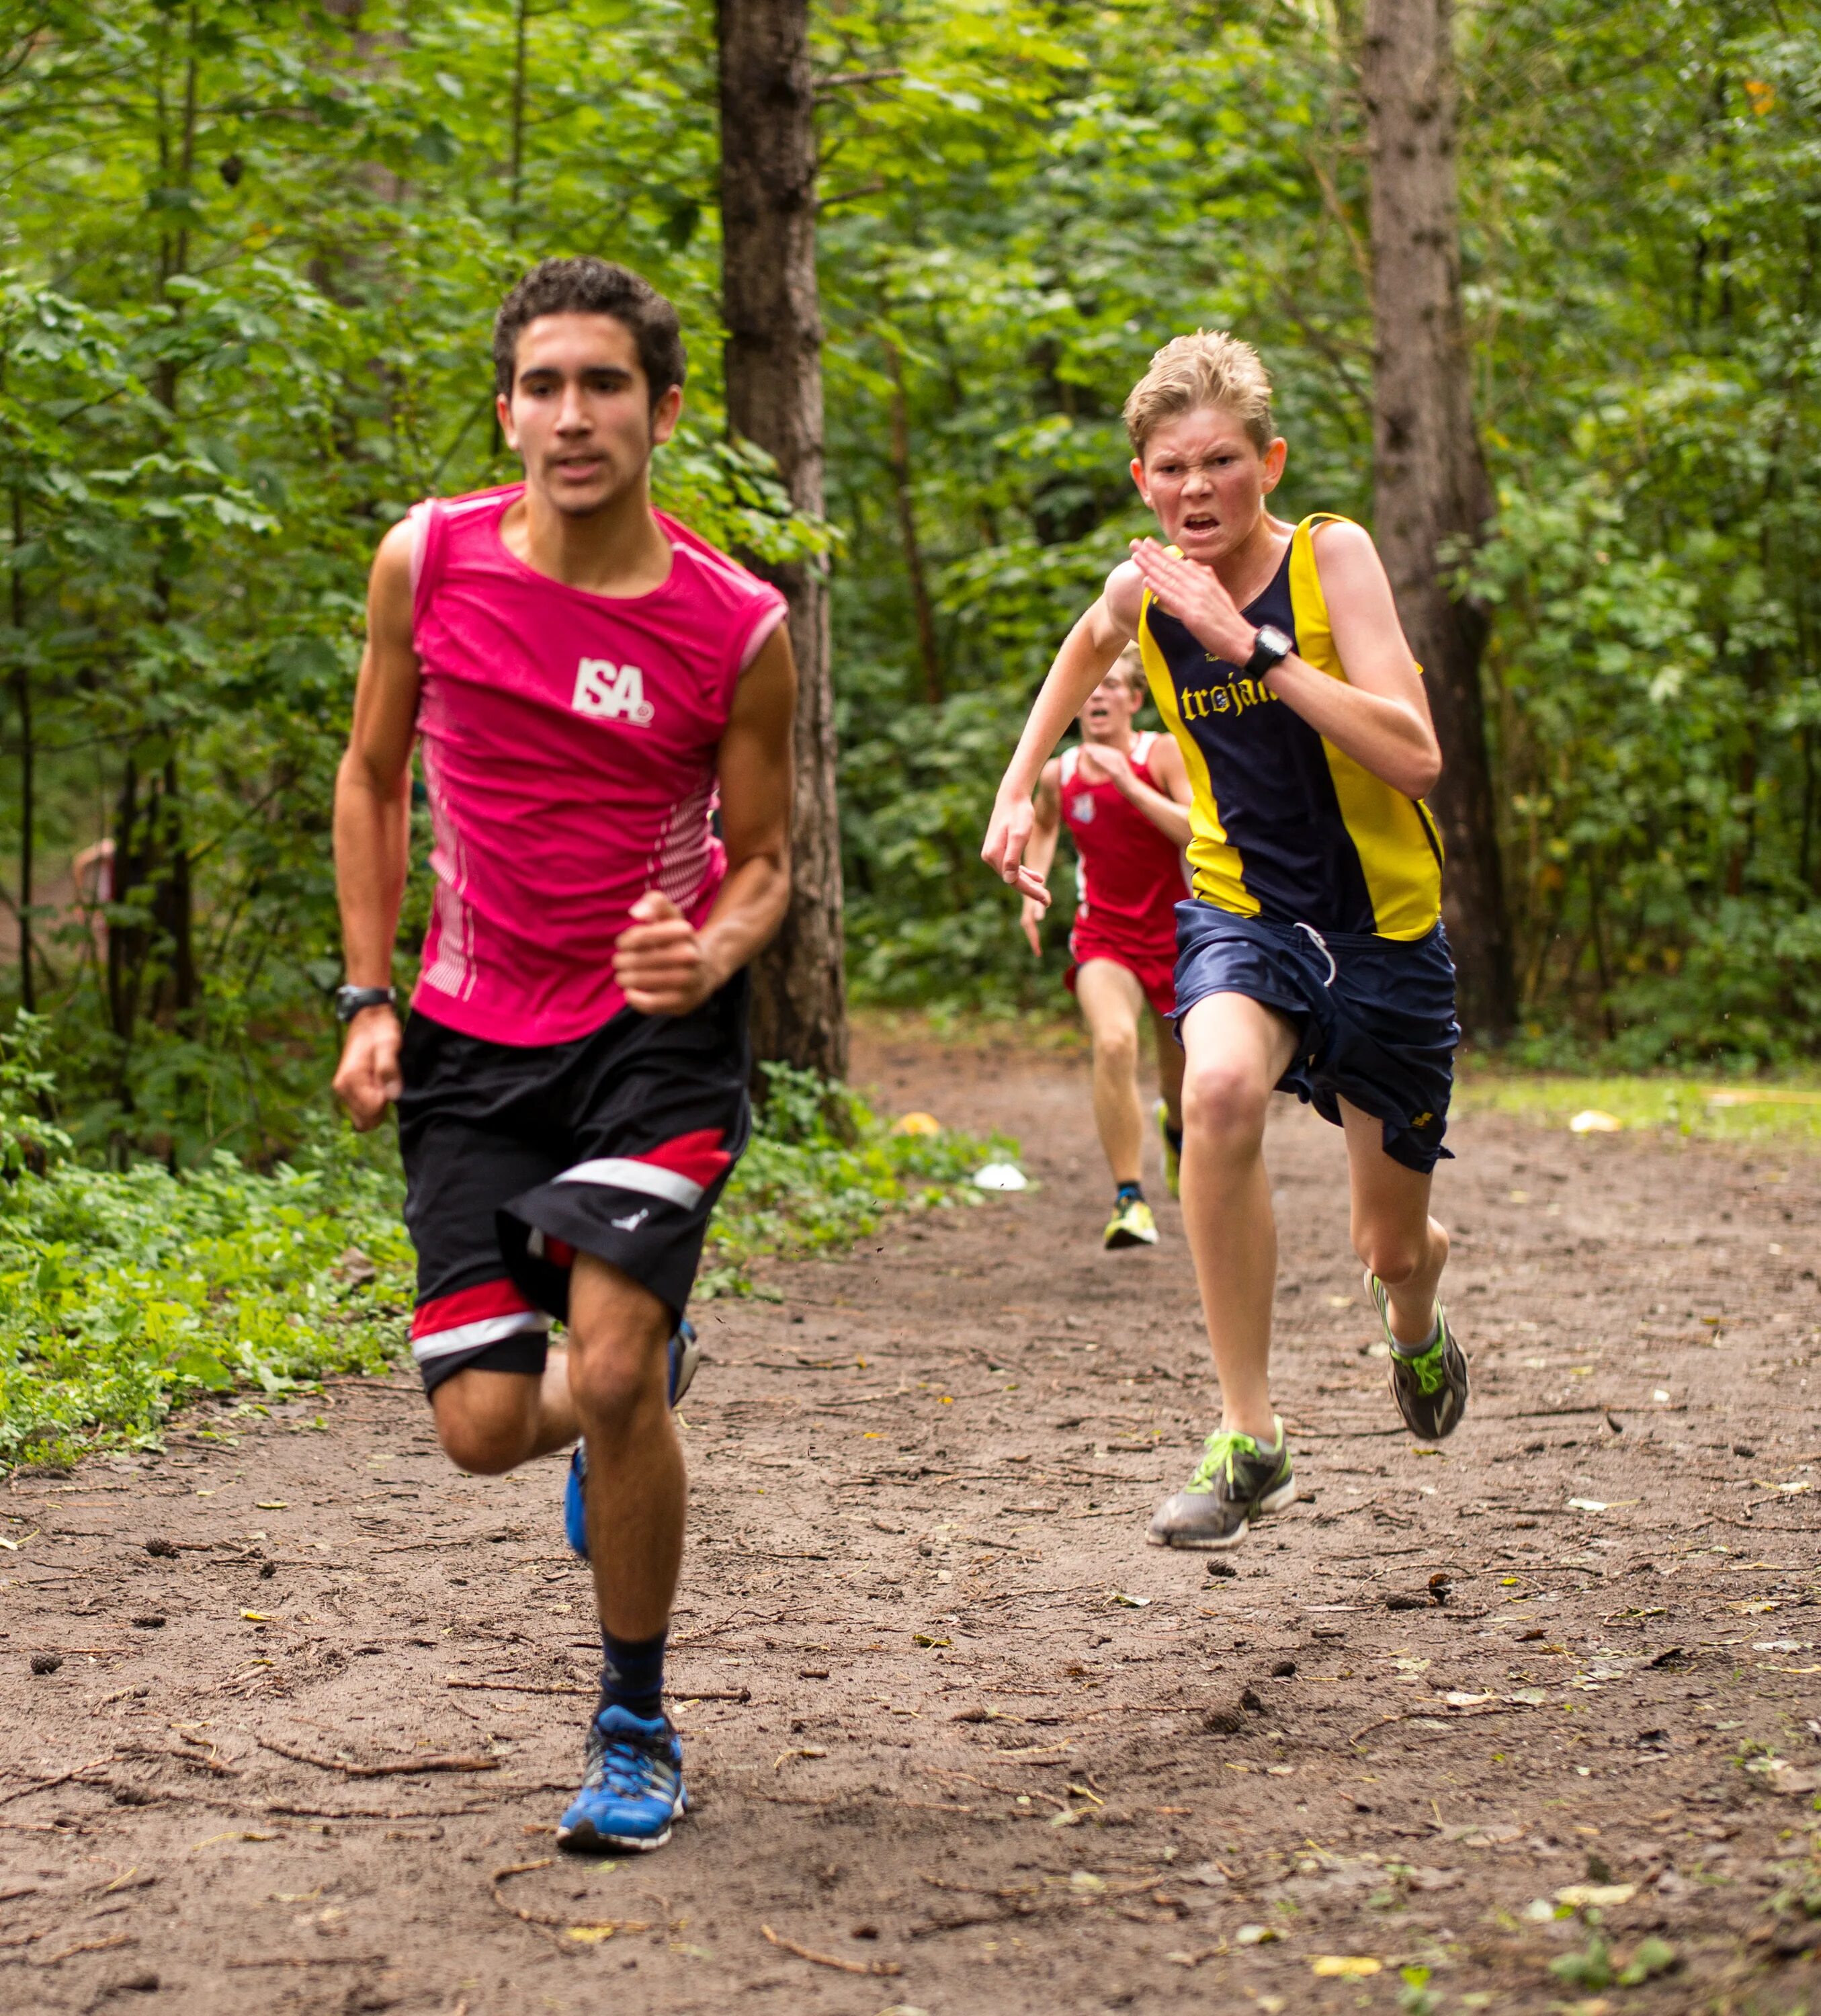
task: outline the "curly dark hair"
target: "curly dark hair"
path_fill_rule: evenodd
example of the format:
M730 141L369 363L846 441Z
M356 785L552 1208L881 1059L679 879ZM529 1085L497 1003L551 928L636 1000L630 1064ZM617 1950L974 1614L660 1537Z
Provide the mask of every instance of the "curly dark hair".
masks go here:
M633 334L653 406L671 387L683 383L688 363L675 306L639 275L622 265L588 255L544 260L526 273L504 299L496 315L491 341L497 391L509 397L514 379L517 340L524 326L539 316L566 312L610 315Z

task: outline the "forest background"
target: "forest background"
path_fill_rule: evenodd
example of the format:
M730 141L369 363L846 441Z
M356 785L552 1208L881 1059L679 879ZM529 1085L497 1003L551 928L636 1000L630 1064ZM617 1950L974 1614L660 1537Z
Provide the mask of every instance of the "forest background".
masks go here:
M0 41L0 349L2 988L51 1018L45 1057L78 1143L189 1163L221 1147L267 1161L323 1094L340 967L328 830L374 544L416 499L506 480L486 355L493 307L534 257L588 250L634 265L679 302L691 347L689 419L660 463L660 501L725 544L830 568L850 988L857 1001L1006 1012L1056 1006L1061 929L1037 966L977 851L997 775L1051 652L1145 517L1126 477L1120 403L1159 341L1196 326L1234 328L1265 353L1292 455L1277 508L1372 515L1372 339L1366 156L1355 0L824 4L815 16L827 520L795 517L762 457L729 437L723 404L714 16L704 0L7 1ZM1499 504L1488 539L1458 565L1493 619L1482 674L1526 1061L1758 1066L1811 1057L1821 1040L1821 687L1814 570L1821 528L1815 304L1821 212L1821 35L1812 13L1760 0L1512 0L1458 13L1462 276L1477 416ZM421 923L427 883L416 875L403 943Z

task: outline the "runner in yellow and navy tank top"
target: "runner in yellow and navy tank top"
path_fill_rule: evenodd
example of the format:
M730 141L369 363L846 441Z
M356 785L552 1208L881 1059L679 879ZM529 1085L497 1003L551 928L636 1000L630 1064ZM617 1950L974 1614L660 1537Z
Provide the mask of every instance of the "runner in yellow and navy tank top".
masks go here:
M1183 753L1193 793L1189 859L1195 897L1236 915L1316 931L1413 941L1432 931L1440 915L1441 844L1427 806L1399 793L1336 748L1263 683L1213 654L1146 593L1139 636L1152 697ZM1243 612L1248 621L1283 630L1305 661L1339 680L1347 677L1334 648L1315 556L1313 531L1333 514L1315 514L1297 526L1275 578Z
M1223 1549L1297 1496L1291 1457L1269 1384L1277 1232L1264 1150L1269 1091L1293 1092L1346 1131L1351 1235L1386 1341L1391 1395L1413 1435L1439 1442L1459 1424L1470 1395L1468 1364L1438 1296L1449 1243L1431 1210L1432 1175L1443 1146L1456 1044L1455 971L1440 916L1441 847L1421 796L1440 776L1442 751L1384 563L1364 528L1323 513L1291 524L1269 510L1290 446L1273 426L1269 376L1254 349L1226 332L1197 330L1164 344L1125 404L1132 477L1158 535L1137 540L1059 649L999 787L981 854L996 873L1040 907L1048 892L1022 859L1037 818L1031 794L1071 716L1128 640L1138 643L1149 688L1182 754L1189 796L1191 896L1176 906L1175 1029L1184 1050L1183 1224L1195 1262L1221 1395L1221 1418L1189 1483L1158 1506L1147 1537L1160 1546Z

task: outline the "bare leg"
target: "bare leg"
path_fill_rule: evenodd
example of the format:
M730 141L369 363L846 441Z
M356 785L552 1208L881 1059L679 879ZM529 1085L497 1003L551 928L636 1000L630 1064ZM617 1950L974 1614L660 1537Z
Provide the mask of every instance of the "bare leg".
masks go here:
M1078 967L1075 988L1092 1041L1093 1107L1097 1131L1116 1185L1140 1181L1143 1126L1138 1086L1139 1023L1146 1003L1135 975L1110 959L1096 959Z
M1169 1125L1180 1132L1182 1125L1182 1089L1186 1064L1186 1052L1176 1037L1174 1021L1153 1010L1151 1013L1157 1052L1159 1092Z
M581 1428L569 1390L567 1357L564 1350L552 1349L542 1376L473 1368L456 1373L437 1387L430 1399L441 1445L458 1466L474 1474L499 1474L534 1458L563 1449L577 1440Z
M455 1463L476 1474L499 1474L585 1438L588 1448L587 1503L590 1535L611 1535L611 1543L589 1547L603 1625L618 1638L639 1642L665 1629L680 1568L686 1498L686 1469L668 1405L668 1342L673 1325L670 1310L654 1296L606 1262L579 1254L571 1279L569 1349L551 1351L542 1377L470 1368L444 1381L431 1396L440 1440Z
M1296 1033L1283 1017L1243 995L1222 992L1198 1002L1182 1022L1186 1053L1183 1097L1182 1208L1223 1402L1222 1425L1271 1443L1275 1438L1268 1368L1276 1264L1276 1231L1261 1149L1267 1101L1294 1051Z
M630 1641L647 1640L666 1628L680 1570L687 1499L686 1468L668 1403L668 1342L674 1323L668 1307L627 1275L591 1255L578 1255L571 1280L569 1386L588 1449L587 1509L591 1558L601 1623L615 1637Z
M1384 1153L1381 1122L1344 1100L1341 1103L1350 1167L1351 1237L1355 1252L1388 1290L1391 1332L1401 1345L1422 1344L1432 1328L1436 1291L1450 1252L1446 1229L1428 1214L1432 1176L1411 1171Z

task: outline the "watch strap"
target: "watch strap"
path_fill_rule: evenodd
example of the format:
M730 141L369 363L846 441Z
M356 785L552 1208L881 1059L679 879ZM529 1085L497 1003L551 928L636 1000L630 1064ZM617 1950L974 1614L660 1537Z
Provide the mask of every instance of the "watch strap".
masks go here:
M396 990L392 987L362 987L345 985L336 989L334 999L337 1018L345 1024L365 1010L376 1006L396 1006Z
M1294 642L1274 625L1261 625L1256 635L1254 647L1243 669L1247 675L1255 679L1265 675L1294 651Z

